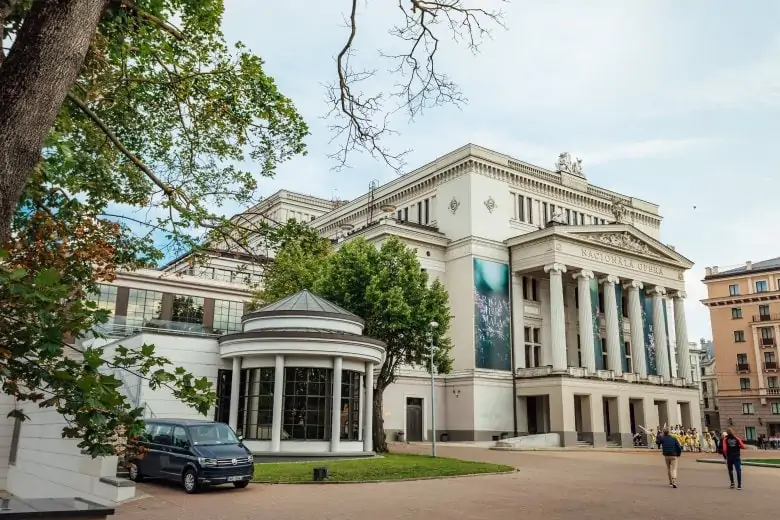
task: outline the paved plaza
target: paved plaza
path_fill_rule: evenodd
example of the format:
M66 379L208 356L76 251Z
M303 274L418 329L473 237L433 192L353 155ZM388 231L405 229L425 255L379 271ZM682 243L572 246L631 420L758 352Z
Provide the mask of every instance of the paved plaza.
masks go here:
M729 490L725 467L721 465L695 463L696 454L684 454L680 464L679 489L668 488L662 459L658 452L641 453L567 452L503 452L467 447L439 447L440 455L465 459L497 462L515 466L519 471L513 474L424 481L371 484L294 485L252 485L247 490L217 489L198 495L188 495L171 484L142 484L138 492L151 495L120 506L115 520L184 519L188 520L247 519L292 520L312 519L429 520L490 519L555 520L559 519L696 520L771 518L776 512L776 496L780 480L780 469L746 467L744 491ZM399 452L428 452L427 446L394 447Z

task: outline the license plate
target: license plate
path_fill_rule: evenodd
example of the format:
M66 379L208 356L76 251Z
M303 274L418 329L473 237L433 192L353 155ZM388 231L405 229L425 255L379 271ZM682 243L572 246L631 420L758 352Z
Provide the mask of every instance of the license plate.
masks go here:
M227 482L231 482L242 481L244 477L240 476L230 476L228 477L227 478Z

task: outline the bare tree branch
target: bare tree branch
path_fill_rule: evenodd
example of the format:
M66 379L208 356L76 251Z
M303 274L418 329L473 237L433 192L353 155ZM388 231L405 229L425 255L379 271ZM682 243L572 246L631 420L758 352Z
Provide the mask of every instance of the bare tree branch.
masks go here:
M404 157L410 150L392 152L383 145L383 140L396 132L389 126L389 117L397 112L405 112L411 120L428 108L449 104L459 106L468 102L458 85L436 67L436 58L443 40L448 37L476 54L482 41L491 35L486 25L496 24L504 28L502 12L467 5L471 0L397 0L403 22L390 29L390 34L408 44L408 50L400 54L379 53L394 64L388 72L394 77L403 77L387 95L380 93L367 94L359 89L360 84L374 77L376 70L354 70L349 63L354 54L358 27L357 0L351 0L351 9L346 21L349 34L336 59L338 81L327 87L328 115L336 121L330 125L333 135L331 142L338 141L339 149L330 156L337 160L337 168L346 167L349 155L356 151L363 151L383 161L399 174L404 164Z
M178 40L184 40L184 34L170 23L156 16L141 9L131 0L120 0L118 3L124 8L131 13L148 22L152 23Z

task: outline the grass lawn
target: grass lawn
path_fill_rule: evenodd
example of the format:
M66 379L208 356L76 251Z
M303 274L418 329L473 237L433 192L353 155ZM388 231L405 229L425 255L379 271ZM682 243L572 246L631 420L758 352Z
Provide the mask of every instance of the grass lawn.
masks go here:
M479 462L466 461L448 458L408 454L387 454L383 457L366 459L334 460L311 462L261 463L255 465L254 482L283 483L313 481L313 468L327 466L329 470L329 481L393 480L415 478L452 476L483 473L506 472L515 471L511 466Z
M780 458L742 458L743 462L747 462L759 464L773 464L780 465Z

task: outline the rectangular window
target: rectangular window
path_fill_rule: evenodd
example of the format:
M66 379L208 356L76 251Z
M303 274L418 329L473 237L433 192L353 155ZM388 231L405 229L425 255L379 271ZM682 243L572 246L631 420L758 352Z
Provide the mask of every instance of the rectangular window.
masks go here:
M183 295L173 295L172 316L171 321L186 324L196 324L200 325L203 323L204 301L204 297L195 297ZM181 328L176 329L181 331Z
M531 198L527 198L528 214L528 221L529 225L534 223L533 214L533 202Z
M585 217L584 213L581 212L579 215L580 215L579 221L579 225L585 225Z
M736 307L731 309L732 320L733 319L741 319L742 317L742 311L741 307Z
M768 282L765 280L760 280L755 282L755 286L756 292L767 292L768 290Z
M745 431L745 439L750 441L754 441L757 440L755 427L751 426L746 426Z
M227 269L220 269L214 268L214 275L213 279L219 281L227 282L229 283L233 281L234 277L234 271Z
M729 295L734 296L739 295L740 293L738 284L732 284L730 285L729 286Z
M239 301L215 300L214 307L213 329L215 334L223 334L242 331L241 319L244 312L244 303Z
M131 326L152 326L154 321L160 321L163 292L139 289L130 289L128 299L127 320L127 324Z
M624 342L625 353L626 361L626 372L631 373L633 372L632 362L631 347L630 343L628 342Z
M109 311L113 315L116 307L116 303L118 287L113 285L103 284L98 284L97 292L93 293L88 296L89 300L96 302L99 309L104 309Z
M542 224L547 224L550 220L550 219L548 211L548 203L544 202L542 204L542 209L544 221ZM778 280L779 285L780 284L780 280Z
M520 194L517 198L517 217L520 222L525 222L526 220L525 202L525 197Z
M397 212L397 220L401 221L402 219L402 210L399 209Z
M780 414L780 402L772 402L771 404L771 408L772 414Z
M736 331L734 331L734 341L738 343L745 342L745 340L744 331L740 330Z
M429 224L430 220L430 208L429 199L425 199L424 202L424 222L426 225Z
M580 367L584 366L582 365L582 361L581 342L580 336L578 333L577 338L577 344L578 362L578 366Z
M537 279L533 278L531 278L531 300L537 302L539 301L538 296L538 283Z
M332 370L327 368L289 367L284 370L284 381L282 438L293 440L329 440L331 436L332 378Z
M759 316L761 321L768 321L770 318L770 309L768 304L761 304L763 305L759 305Z
M739 353L741 354L737 354L737 363L740 364L745 364L745 366L748 362L747 354L745 353Z
M273 397L275 382L275 367L264 367L262 368L254 368L241 370L239 395L238 428L238 433L247 439L258 440L270 440L272 435L273 413Z
M753 403L742 403L742 414L745 415L751 415L755 413L754 407Z
M743 390L750 390L751 388L751 382L749 378L740 378L740 389Z
M574 289L575 303L575 308L579 309L579 287L578 287Z
M605 338L601 338L601 349L602 361L603 365L605 368L609 366L608 363L608 357L607 352L606 339Z
M522 278L522 295L524 300L528 300L528 279L525 275Z
M774 337L773 332L773 328L771 327L760 327L759 329L762 340L772 340Z
M409 220L409 209L408 207L403 209L404 212L403 219L406 222L410 221Z
M776 388L780 387L780 386L777 375L772 377L768 377L767 380L767 384L768 388Z
M771 351L765 351L763 354L765 364L769 364L776 365L776 357L775 352ZM776 366L774 367L766 367L769 368L776 368Z
M604 296L603 292L600 287L598 294L598 300L599 310L600 314L605 312L604 303Z
M348 370L342 370L342 377L341 405L340 420L340 438L343 440L350 440L355 441L359 440L360 432L359 428L360 412L359 402L360 400L360 389L361 375L359 372Z
M571 225L572 223L571 219L572 219L571 209L566 209L565 212L566 216L566 220L567 224Z
M422 224L423 220L422 207L422 202L418 202L417 205L417 222L418 224Z

